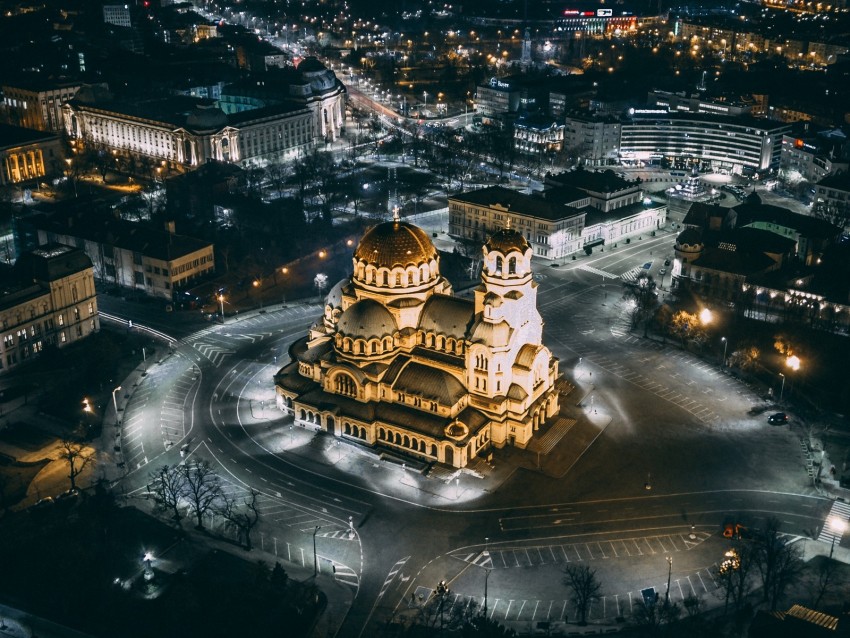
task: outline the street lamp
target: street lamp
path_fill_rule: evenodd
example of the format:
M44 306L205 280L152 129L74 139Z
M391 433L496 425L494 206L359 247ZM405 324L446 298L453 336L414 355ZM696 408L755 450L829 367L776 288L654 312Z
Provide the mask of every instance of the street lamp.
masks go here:
M423 91L424 102L423 105L423 113L426 109L427 111L427 98L428 94L427 91Z
M726 337L722 337L721 340L723 342L724 346L724 351L723 358L722 367L725 367L726 363L726 358L728 343L728 341Z
M712 312L708 308L704 308L699 315L700 322L704 325L710 324L713 318Z
M438 585L435 591L436 595L440 597L439 613L440 615L440 632L443 633L444 611L444 604L445 598L450 592L447 582L445 580L441 580Z
M830 517L828 521L832 534L831 548L829 557L832 559L833 555L836 537L842 536L847 527L847 522L841 518L835 517Z
M219 303L220 301L220 306L221 322L223 325L224 321L224 306L223 308L224 300L224 295L219 293L218 298Z
M116 424L120 423L118 416L118 408L117 404L116 393L121 390L121 386L117 386L112 392L113 403L115 412Z
M288 267L283 266L285 267L282 267L281 271L285 278L289 275L289 271ZM282 297L282 302L284 306L286 302L285 300L285 291ZM284 288L285 286L285 281L284 283Z
M316 546L316 535L319 530L322 526L315 526L313 534L313 544L314 566L314 578L317 576L318 568Z
M144 565L144 581L151 581L154 577L154 573L152 569L152 565L153 555L151 552L145 552L142 561Z
M668 577L666 590L665 595L665 609L669 603L669 594L671 579L672 568L673 560L672 556L667 556L666 559L668 563Z
M784 374L780 372L779 375L782 379L780 394L779 401L782 402L783 394L784 394L785 376Z

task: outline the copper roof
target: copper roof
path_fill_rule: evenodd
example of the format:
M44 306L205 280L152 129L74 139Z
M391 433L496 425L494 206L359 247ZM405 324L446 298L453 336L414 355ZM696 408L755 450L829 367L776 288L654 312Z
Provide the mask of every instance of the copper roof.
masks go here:
M368 339L378 337L391 336L397 330L397 326L391 313L378 302L372 299L364 298L353 304L343 312L338 321L338 332L345 336Z
M418 227L405 222L393 221L379 224L368 230L362 238L355 252L355 258L377 267L391 268L398 266L405 267L409 265L417 266L437 258L437 251L426 233Z
M523 254L530 248L529 244L525 237L519 232L510 228L502 228L491 235L486 244L488 251L493 250L500 252L505 255L513 251L517 251Z

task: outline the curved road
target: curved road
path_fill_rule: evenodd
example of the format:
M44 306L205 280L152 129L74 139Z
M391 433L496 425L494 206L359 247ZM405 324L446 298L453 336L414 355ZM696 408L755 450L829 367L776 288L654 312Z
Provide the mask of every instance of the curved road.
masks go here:
M312 536L316 534L318 569L351 586L354 601L338 635L372 635L390 619L416 618L440 579L450 581L452 605L484 606L484 589L489 586L487 613L500 621L517 622L563 618L570 610L559 572L570 561L593 561L605 585L605 597L590 615L596 621L624 615L639 588L665 585L668 555L674 558L674 601L693 593L709 599L713 591L712 572L725 545L717 533L726 520L754 526L775 515L790 535L815 536L831 505L811 488L797 438L786 428L770 427L748 410L762 401L747 387L723 373L716 364L629 332L621 282L647 262L655 273L672 238L664 234L555 268L536 265L545 341L560 358L563 373L576 380L576 391L565 399L577 417L600 423L601 433L572 467L556 476L536 470L532 453L515 450L497 451L493 474L479 479L467 473L440 482L379 461L369 451L296 427L275 408L272 375L281 365L289 347L318 315L318 307L291 307L208 327L177 342L173 354L151 369L126 406L122 434L128 491L145 492L152 471L164 464L180 462L182 455L201 456L219 465L229 491L240 494L251 487L261 491L263 548L290 562L312 568ZM555 448L554 455L575 444L567 435ZM513 468L496 483L494 477L502 466Z

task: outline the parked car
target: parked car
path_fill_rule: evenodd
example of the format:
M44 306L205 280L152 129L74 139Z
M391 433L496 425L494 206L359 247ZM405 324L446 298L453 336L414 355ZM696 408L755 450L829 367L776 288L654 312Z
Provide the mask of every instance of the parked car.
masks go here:
M659 272L659 274L663 276L664 275L666 274L666 270L665 268L661 268Z
M788 416L783 412L776 412L778 413L771 414L768 418L768 423L772 425L779 425L784 424L788 422Z

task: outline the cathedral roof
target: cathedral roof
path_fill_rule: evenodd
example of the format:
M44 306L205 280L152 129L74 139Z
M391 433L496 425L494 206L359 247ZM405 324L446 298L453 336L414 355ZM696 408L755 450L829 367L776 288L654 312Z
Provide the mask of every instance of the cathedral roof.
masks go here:
M434 294L426 302L419 320L419 328L427 332L431 332L460 339L464 338L474 313L474 303L469 300L442 294Z
M340 334L351 337L369 339L375 337L382 337L391 335L397 330L397 326L391 313L378 302L372 299L366 298L353 304L343 312L338 321L338 330Z
M538 353L542 348L542 346L538 344L525 344L519 351L515 360L514 365L529 371L533 367L534 360Z
M410 265L417 266L421 264L426 264L437 257L437 250L425 232L421 229L409 223L398 221L391 221L378 224L367 231L362 238L354 254L355 258L378 268L384 267L391 269L397 266L405 267Z
M508 228L502 228L494 233L485 244L488 251L494 250L500 252L505 255L512 251L517 251L523 254L530 248L529 244L525 237L519 232L514 229Z
M336 283L330 290L330 291L326 297L325 305L334 308L342 308L342 293L344 286L348 283L348 279L345 278Z
M507 322L502 320L495 324L489 321L479 320L472 328L470 337L471 341L497 347L503 346L508 344L513 330Z
M443 405L452 406L467 393L462 383L449 373L439 369L414 362L407 365L393 385L393 389L426 399L435 400Z

